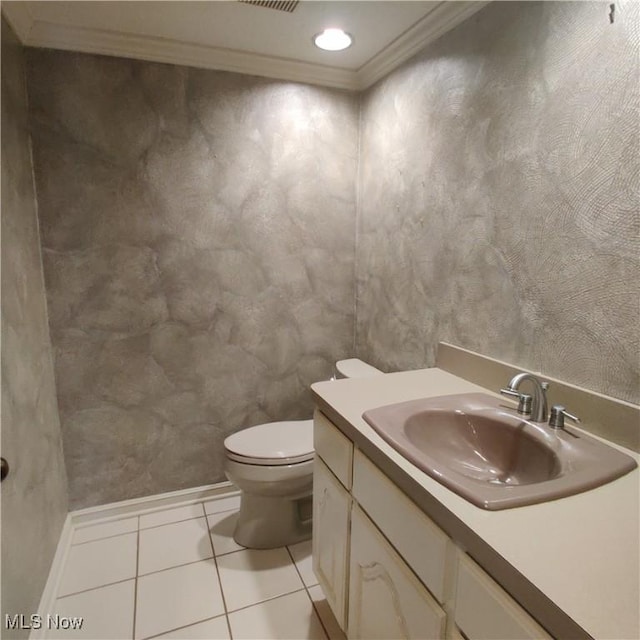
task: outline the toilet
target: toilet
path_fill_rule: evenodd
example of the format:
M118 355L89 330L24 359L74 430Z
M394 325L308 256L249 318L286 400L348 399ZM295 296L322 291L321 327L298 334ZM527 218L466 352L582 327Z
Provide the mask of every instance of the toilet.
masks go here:
M313 476L313 420L295 420L260 424L232 434L225 439L225 471L227 478L241 490L241 504L233 537L237 543L247 548L266 549L285 546L311 538L311 503ZM381 371L355 358L337 361L335 378L359 378L380 375Z

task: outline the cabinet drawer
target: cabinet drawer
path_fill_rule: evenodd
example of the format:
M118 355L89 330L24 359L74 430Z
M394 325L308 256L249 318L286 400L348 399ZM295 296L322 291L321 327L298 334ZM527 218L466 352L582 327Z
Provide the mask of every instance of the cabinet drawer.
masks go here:
M451 542L447 535L434 523L397 487L360 452L356 450L354 458L354 477L353 496L376 524L407 563L440 602L444 602L444 588L447 558Z
M388 640L393 638L438 640L443 637L445 625L445 614L438 604L362 511L355 504L352 511L352 535L351 539L348 635L350 639L377 640Z
M468 555L460 553L458 567L457 590L455 605L455 622L464 635L470 640L514 640L529 639L533 640L550 639L550 637L526 611L517 603L482 569Z
M352 483L352 470L353 444L317 409L314 413L314 449L344 486L350 490Z

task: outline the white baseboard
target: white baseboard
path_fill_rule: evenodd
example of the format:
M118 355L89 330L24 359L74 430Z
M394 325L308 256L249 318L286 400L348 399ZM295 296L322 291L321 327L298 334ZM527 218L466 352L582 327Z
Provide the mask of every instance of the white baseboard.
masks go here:
M68 513L61 532L54 557L38 608L38 613L45 619L46 615L53 612L57 593L71 545L74 532L77 528L120 519L136 514L145 514L219 498L225 498L239 495L240 491L231 482L225 482L149 496L73 511ZM44 640L46 628L44 624L42 629L32 629L28 640Z
M66 518L62 529L46 583L42 593L37 612L43 619L46 619L46 615L52 611L55 603L56 596L71 544L74 528L70 512ZM45 638L46 625L42 625L41 629L32 629L29 636L29 640L40 640Z
M214 499L220 497L228 497L240 494L239 490L230 482L226 481L220 483L149 496L72 511L70 514L74 527L120 519L133 513L138 514L144 514L169 508L183 506L206 500Z

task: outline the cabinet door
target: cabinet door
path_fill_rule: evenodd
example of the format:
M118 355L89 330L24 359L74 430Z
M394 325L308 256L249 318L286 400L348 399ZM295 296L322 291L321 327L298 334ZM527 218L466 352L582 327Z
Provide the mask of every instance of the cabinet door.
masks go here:
M355 504L352 513L348 634L349 639L375 640L406 639L434 640L444 638L445 614L436 601L361 510Z
M348 573L347 575L349 526L350 496L317 455L314 464L312 560L314 571L329 605L342 629L346 629L346 602Z

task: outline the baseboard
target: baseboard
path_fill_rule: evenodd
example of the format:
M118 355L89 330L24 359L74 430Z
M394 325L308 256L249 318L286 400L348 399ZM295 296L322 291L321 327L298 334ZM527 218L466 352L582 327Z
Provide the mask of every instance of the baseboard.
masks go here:
M71 544L74 528L71 513L68 513L61 531L56 550L41 597L37 612L43 619L46 619L47 614L52 612L55 602L56 596ZM46 637L46 625L43 624L40 629L32 629L29 635L29 640L40 640Z
M226 481L220 483L138 498L72 511L70 514L74 528L82 526L120 519L133 513L138 514L145 514L174 507L184 506L209 499L239 495L239 491L231 482Z
M239 495L240 491L231 483L226 481L220 483L149 496L72 511L66 517L59 539L54 557L38 608L38 614L44 618L54 610L56 596L68 555L70 550L74 532L78 528L121 519L134 513L138 515L196 503L206 500L211 500ZM41 640L45 638L46 624L40 629L32 629L28 640Z

